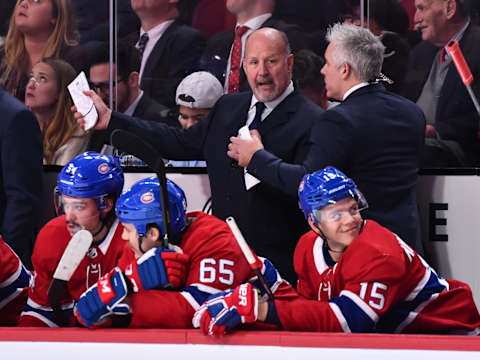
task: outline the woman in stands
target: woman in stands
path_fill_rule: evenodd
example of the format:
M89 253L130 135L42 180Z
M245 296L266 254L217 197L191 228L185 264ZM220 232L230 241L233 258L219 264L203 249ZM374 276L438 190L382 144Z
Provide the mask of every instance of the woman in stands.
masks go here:
M8 33L2 51L2 62L0 66L1 77L0 79L5 89L23 101L25 94L25 88L28 81L28 75L35 64L45 57L55 57L64 59L73 65L78 70L83 69L86 56L86 52L84 48L78 46L74 39L76 34L75 27L75 21L71 6L70 0L18 0L13 14L11 18Z
M33 67L26 89L25 104L32 110L36 117L43 135L43 148L44 164L64 165L76 156L86 150L88 136L77 124L70 109L73 103L66 86L75 78L76 72L70 64L60 59L47 58L42 60Z

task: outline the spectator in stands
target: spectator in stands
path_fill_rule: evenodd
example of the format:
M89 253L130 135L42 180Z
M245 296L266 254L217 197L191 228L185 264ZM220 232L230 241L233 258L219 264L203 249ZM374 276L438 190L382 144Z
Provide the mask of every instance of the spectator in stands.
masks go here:
M42 141L40 129L33 113L19 101L0 87L0 112L1 116L0 127L0 156L1 160L0 175L0 233L5 241L16 253L27 267L31 268L31 255L38 225L43 174L42 163Z
M394 32L406 38L408 32L409 22L408 15L404 7L396 0L367 0L363 0L364 12L364 26L369 28L374 35L380 36L383 32L388 31ZM361 23L361 14L360 1L356 0L347 0L347 10L343 20L349 23L353 23L359 27Z
M293 80L297 88L310 100L324 109L328 108L328 102L326 94L324 78L320 72L325 63L323 58L312 51L307 49L302 49L296 53L293 69Z
M224 73L222 77L224 80L224 87L225 93L235 93L250 90L242 64L245 52L245 45L247 37L253 32L258 29L268 27L277 29L286 33L293 52L308 47L304 35L298 26L288 24L280 20L271 17L275 7L275 0L226 0L227 9L236 17L237 24L235 30L222 32L214 36L208 40L205 55L210 56L218 56L225 61Z
M79 35L79 43L87 48L89 52L93 50L103 42L109 41L109 9L110 1L86 0L71 0L73 7L74 7ZM135 31L141 26L138 18L132 10L129 0L115 0L116 10L116 36L120 39Z
M223 87L217 78L213 75L204 71L199 71L191 74L184 79L182 81L177 88L176 95L176 103L179 107L178 112L178 121L183 129L187 129L204 119L208 114L211 108L213 108L218 99L223 95ZM205 167L207 162L195 160L175 161L171 160L170 165L178 167Z
M0 38L4 38L6 35L8 31L8 25L17 1L18 0L4 0L0 2Z
M423 147L425 120L419 107L400 96L387 92L381 84L368 82L380 73L384 48L379 39L367 30L351 24L334 24L327 34L327 38L330 43L325 54L326 63L322 70L328 97L342 102L324 113L320 120L314 122L311 133L312 146L302 164L289 164L263 148L262 139L253 135L251 140L232 137L228 155L247 168L248 172L273 188L284 188L285 179L297 184L306 173L332 165L349 173L362 188L369 200L370 206L364 217L377 221L392 230L418 251L422 253L422 246L415 190Z
M157 148L161 156L168 159L183 160L206 159L212 194L213 214L222 219L233 216L254 250L260 255L267 255L279 268L283 276L295 283L295 278L291 257L297 240L307 225L298 209L296 195L290 195L299 184L286 177L281 186L276 188L263 181L259 183L231 160L226 154L229 138L240 131L249 134L248 129L257 127L267 148L286 162L301 163L311 144L310 137L312 124L319 120L323 110L295 91L291 79L293 60L286 36L273 28L262 28L251 34L247 42L244 65L253 94L248 92L222 96L206 118L188 129L176 129L162 124L144 121L140 122L108 109L93 91L87 92L92 98L99 114L99 120L95 129L106 129L110 132L116 129L123 129L136 134ZM78 111L75 115L83 127L84 120Z
M61 59L45 58L36 64L33 68L27 85L25 103L35 115L43 135L43 152L44 164L64 165L81 152L85 151L88 139L87 135L77 124L70 109L73 105L67 86L76 78L76 73L72 66Z
M219 32L233 29L235 26L235 17L226 9L226 0L200 0L194 11L192 21L192 27L200 31L208 38L209 38ZM215 18L215 22L211 20Z
M416 102L423 111L427 121L424 166L454 166L469 165L478 162L478 149L480 145L478 140L479 116L450 56L444 47L452 40L457 40L465 58L470 67L474 79L480 78L480 52L477 47L480 42L480 28L469 20L471 0L416 0L415 27L421 31L423 40L411 51L406 82L403 92L404 96ZM471 86L478 99L480 95L480 84L477 80Z
M383 81L387 90L397 93L401 92L406 75L410 47L407 39L409 22L408 15L403 6L399 4L398 0L369 0L369 2L363 0L364 10L364 26L369 28L372 33L380 37L385 47L384 61L382 67L382 75L379 80ZM358 0L347 0L348 9L345 18L345 22L354 24L360 26L361 22L360 5ZM367 9L371 10L367 15Z
M187 74L198 60L204 50L205 40L202 34L198 31L177 21L179 14L177 7L177 1L163 0L150 1L138 0L131 0L132 9L139 16L141 23L140 33L132 34L131 38L141 53L140 88L148 95L161 104L172 108L175 104L175 91L178 84Z
M113 92L112 97L114 109L127 115L153 121L163 121L166 117L168 108L158 103L139 88L140 54L136 48L124 42L119 42L117 46L117 63L113 62L113 72L117 77L113 84ZM90 88L96 92L102 99L105 103L109 104L110 94L109 88L110 72L110 66L109 62L110 58L108 44L104 43L92 52L89 63L90 65L89 72ZM109 144L109 140L104 132L93 132L88 147L89 150L100 152L105 144Z
M34 65L43 58L52 57L61 58L72 64L77 71L84 69L86 54L85 49L77 45L76 40L75 21L69 0L46 0L40 1L18 0L14 13L11 19L5 44L2 50L1 79L5 89L23 101L25 96L25 90L28 80L28 76Z

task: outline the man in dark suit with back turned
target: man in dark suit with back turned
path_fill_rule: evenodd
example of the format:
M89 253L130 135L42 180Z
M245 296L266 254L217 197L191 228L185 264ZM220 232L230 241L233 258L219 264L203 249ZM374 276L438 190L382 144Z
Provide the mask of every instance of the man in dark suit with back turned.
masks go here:
M478 134L480 118L451 58L445 50L446 45L452 40L457 40L472 73L474 80L471 86L477 98L480 96L480 52L478 48L480 41L480 27L470 22L471 0L415 0L416 10L414 20L416 28L421 31L423 40L411 51L407 75L403 92L404 96L416 102L424 112L427 121L426 130L425 166L447 166L472 165L480 161L478 152L480 145Z
M139 33L133 35L127 40L133 40L142 55L140 74L140 88L159 103L169 107L175 107L175 90L180 81L187 75L187 71L201 55L205 46L205 39L200 32L188 26L182 24L175 19L179 16L177 5L180 0L131 0L131 7L141 20L141 28Z
M260 28L269 27L277 29L285 33L288 37L291 48L294 53L298 50L308 47L305 37L301 30L298 26L289 24L281 20L272 18L272 14L275 7L275 0L226 0L227 9L235 16L237 24L234 30L225 31L217 34L208 40L204 58L208 58L216 55L225 61L224 76L224 85L225 93L233 93L251 90L242 67L242 61L245 50L245 43L247 38L251 33Z
M33 113L18 100L9 94L0 87L0 147L0 229L0 233L4 240L16 253L21 259L25 266L31 269L31 256L39 218L40 197L42 192L43 166L42 137L37 121Z
M328 33L327 39L330 43L325 54L326 63L322 70L328 97L342 102L324 113L321 119L314 124L311 139L313 145L303 164L290 164L262 147L263 139L253 136L251 141L233 137L229 155L238 161L239 165L246 166L250 173L271 186L278 188L286 181L299 184L302 176L329 165L339 168L356 182L369 201L369 207L364 214L365 218L373 219L394 232L418 251L422 251L415 189L423 146L425 120L420 108L410 101L387 91L382 85L368 82L379 74L383 60L384 48L380 40L368 30L351 24L336 24Z
M250 128L256 128L261 135L267 149L284 161L297 164L302 162L310 148L309 138L312 124L320 118L323 111L293 89L291 78L293 59L286 36L275 29L264 28L252 33L247 42L245 59L243 65L253 92L225 95L220 98L206 118L188 129L178 129L161 124L129 118L122 114L110 111L93 92L89 92L100 115L95 129L123 129L139 135L158 149L164 158L176 160L206 160L212 195L213 214L222 219L233 216L251 247L260 255L268 257L286 278L293 282L296 278L293 268L293 251L300 235L306 231L308 225L299 209L296 195L291 195L299 183L286 181L277 189L263 181L259 183L227 156L227 149L230 137L238 135L240 129L248 136ZM80 125L84 124L81 114L75 113Z

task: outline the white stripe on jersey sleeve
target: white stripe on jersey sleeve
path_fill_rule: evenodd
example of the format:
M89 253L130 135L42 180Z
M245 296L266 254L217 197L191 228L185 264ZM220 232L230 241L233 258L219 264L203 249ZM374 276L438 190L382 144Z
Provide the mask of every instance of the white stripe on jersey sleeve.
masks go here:
M23 292L23 289L19 288L21 289L17 289L7 297L0 301L0 310L7 304L18 296Z
M348 290L343 290L340 292L340 296L344 296L348 298L354 302L376 325L377 321L378 323L379 317L375 311L362 300L359 296L352 292Z
M351 331L345 318L344 317L342 312L338 306L338 305L332 302L329 302L329 304L331 308L338 320L343 331L343 332L347 333L351 333Z
M11 276L6 279L1 283L0 284L0 288L4 288L10 285L15 281L17 280L21 273L23 267L19 260L17 269Z
M58 328L59 326L55 323L39 313L34 311L23 311L21 314L21 316L30 316L38 319L44 323L48 326L52 328Z
M192 307L195 311L198 310L198 309L200 306L198 303L190 293L186 291L182 291L181 294Z
M221 290L202 284L198 283L194 283L187 286L187 288L190 287L194 287L200 291L206 293L211 294L215 294L221 291ZM194 296L187 291L182 291L181 294L192 307L195 311L199 308L201 304L200 304L195 300Z
M434 293L430 298L419 305L417 307L415 310L411 311L408 315L400 324L394 331L396 333L401 333L404 329L404 328L410 324L425 307L439 296L439 293Z
M430 278L431 274L430 268L426 266L424 275L420 281L418 282L416 286L410 294L406 297L405 301L413 301L428 282Z

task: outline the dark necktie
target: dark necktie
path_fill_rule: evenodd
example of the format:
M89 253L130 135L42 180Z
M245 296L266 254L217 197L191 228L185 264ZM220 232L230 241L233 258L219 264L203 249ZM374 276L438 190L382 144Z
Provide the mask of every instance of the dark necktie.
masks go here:
M148 33L144 33L140 38L138 42L138 49L140 53L140 56L142 59L144 51L147 43L149 39Z
M242 50L242 37L250 28L246 26L239 26L236 30L230 61L230 72L228 76L228 93L237 93L239 90L240 69Z
M443 47L440 52L439 60L440 64L443 64L445 62L446 52L445 47Z
M258 102L255 104L256 110L255 115L253 120L251 124L249 126L249 130L252 130L257 129L258 126L261 121L261 116L263 112L266 107L264 103L260 102Z

